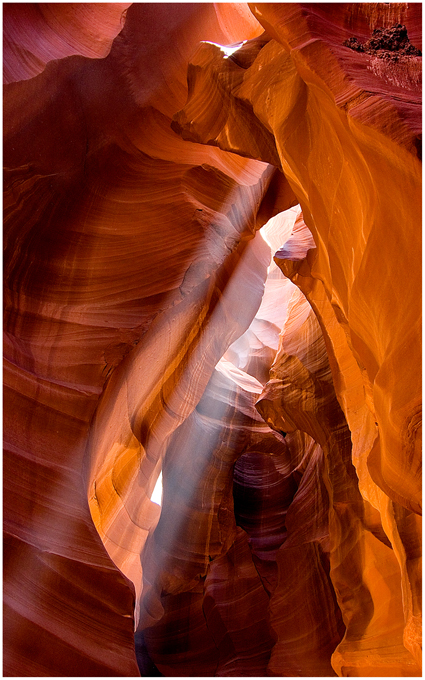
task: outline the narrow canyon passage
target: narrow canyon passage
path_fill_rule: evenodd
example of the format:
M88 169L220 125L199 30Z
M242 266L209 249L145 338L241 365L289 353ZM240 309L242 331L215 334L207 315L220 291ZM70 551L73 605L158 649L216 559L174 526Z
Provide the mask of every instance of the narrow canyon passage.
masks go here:
M4 675L17 677L216 676L257 677L421 677L421 30L421 3L8 3L4 5L4 459Z

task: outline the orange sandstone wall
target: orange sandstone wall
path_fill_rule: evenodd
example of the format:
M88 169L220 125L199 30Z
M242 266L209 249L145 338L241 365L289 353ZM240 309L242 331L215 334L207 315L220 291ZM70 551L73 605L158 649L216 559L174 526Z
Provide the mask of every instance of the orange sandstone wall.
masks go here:
M12 676L266 676L420 676L420 581L421 269L420 56L385 59L351 50L342 43L352 36L365 43L375 27L405 23L413 45L421 47L420 5L407 3L297 4L10 3L4 6L4 530L4 674ZM149 499L161 469L164 482L162 509Z
M267 139L263 158L268 160L274 142L282 169L299 201L317 247L308 251L306 260L282 255L283 270L308 295L323 330L338 398L351 431L352 456L363 497L377 509L398 564L403 606L403 644L420 664L419 547L420 543L421 465L421 306L420 291L421 205L420 120L421 102L420 81L421 57L401 58L396 62L348 49L342 42L353 35L364 42L374 28L404 22L411 30L412 40L420 46L419 6L370 4L366 5L251 4L251 9L271 38L252 59L244 60L241 55L250 53L250 42L226 61L212 45L200 46L187 71L192 93L185 108L176 115L174 125L185 138L210 143L212 109L220 110L220 126L211 142L249 156L252 152L250 130L262 126ZM344 641L333 657L335 670L344 674L386 674L380 663L396 674L396 667L374 655L380 644L372 630L365 636L374 661L357 659L361 643L349 643L349 627ZM208 120L198 107L210 92ZM343 614L345 596L341 587L339 599ZM233 119L240 122L233 142ZM399 289L394 284L394 277L406 283ZM352 615L350 606L344 619L347 626ZM257 148L254 157L262 158Z

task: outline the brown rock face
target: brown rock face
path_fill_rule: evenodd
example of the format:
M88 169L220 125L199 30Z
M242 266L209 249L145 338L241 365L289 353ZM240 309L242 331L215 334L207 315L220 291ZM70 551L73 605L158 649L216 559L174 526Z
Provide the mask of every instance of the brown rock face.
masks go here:
M421 256L421 4L401 3L216 3L52 3L8 3L4 9L4 676L402 676L421 676ZM150 498L161 471L163 483L161 507Z

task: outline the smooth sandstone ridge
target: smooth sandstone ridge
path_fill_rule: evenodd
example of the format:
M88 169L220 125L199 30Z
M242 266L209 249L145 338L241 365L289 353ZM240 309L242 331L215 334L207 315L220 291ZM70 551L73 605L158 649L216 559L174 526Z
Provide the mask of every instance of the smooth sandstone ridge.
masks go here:
M421 677L421 5L417 3L9 3L4 5L4 642L4 675L17 677L250 676L306 676ZM161 472L162 506L150 499Z

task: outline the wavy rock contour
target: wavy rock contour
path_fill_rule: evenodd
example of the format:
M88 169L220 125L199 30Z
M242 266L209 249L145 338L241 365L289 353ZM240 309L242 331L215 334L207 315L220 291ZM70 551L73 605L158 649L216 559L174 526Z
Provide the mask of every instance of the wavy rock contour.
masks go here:
M4 674L10 676L419 676L421 672L420 595L421 415L420 254L421 5L401 3L306 4L9 3L4 12ZM162 507L150 499L161 470L163 478Z

